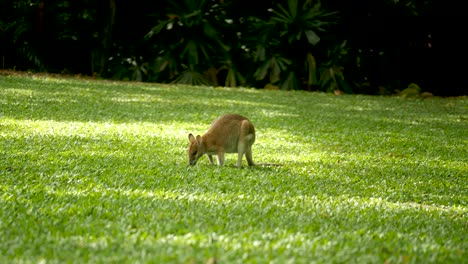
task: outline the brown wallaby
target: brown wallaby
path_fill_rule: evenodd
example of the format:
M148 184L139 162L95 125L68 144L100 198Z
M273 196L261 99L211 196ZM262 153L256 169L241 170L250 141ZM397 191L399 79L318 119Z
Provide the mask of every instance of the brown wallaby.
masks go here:
M206 153L211 164L215 164L213 162L212 155L217 155L217 162L220 167L224 164L224 153L238 153L237 167L242 167L242 156L245 154L249 167L254 165L252 158L252 146L255 141L255 129L252 123L247 118L237 114L226 114L214 120L209 129L203 136L198 135L195 137L191 134L188 135L189 142L188 153L189 165L195 165L200 157Z

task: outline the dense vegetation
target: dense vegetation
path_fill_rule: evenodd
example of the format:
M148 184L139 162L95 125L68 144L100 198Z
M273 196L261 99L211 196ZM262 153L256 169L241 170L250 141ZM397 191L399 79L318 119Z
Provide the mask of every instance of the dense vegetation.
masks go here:
M468 131L467 99L407 99L398 97L338 96L322 93L291 92L161 85L37 77L0 76L0 263L65 263L69 262L108 263L354 263L461 263L467 260L468 172ZM257 127L257 141L253 148L255 162L282 163L280 167L233 168L236 158L228 155L225 167L210 166L206 158L194 167L187 167L186 147L188 132L203 133L214 118L227 111L247 115Z
M466 94L467 81L463 77L463 67L459 67L464 60L465 53L458 49L457 31L453 34L448 30L461 24L451 18L458 17L453 11L446 13L442 7L435 10L432 0L387 0L369 1L323 0L321 4L316 0L276 0L272 1L222 0L109 1L3 0L0 7L0 54L3 68L12 69L86 74L109 78L169 83L204 84L215 86L239 86L330 91L338 90L350 93L386 94L405 89L411 83L416 83L424 90L439 95L457 95Z

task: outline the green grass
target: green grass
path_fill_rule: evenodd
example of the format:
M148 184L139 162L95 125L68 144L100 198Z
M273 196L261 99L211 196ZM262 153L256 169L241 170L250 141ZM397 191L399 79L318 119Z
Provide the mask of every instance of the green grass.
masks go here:
M266 263L467 263L468 197L468 102L467 98L413 100L394 97L340 96L318 93L267 91L110 82L44 77L0 76L0 263L164 263ZM187 133L203 133L218 115L232 112L247 116L256 126L257 140L253 147L253 158L256 163L282 163L282 167L254 167L234 168L236 155L227 155L225 167L210 166L206 157L196 167L187 167Z

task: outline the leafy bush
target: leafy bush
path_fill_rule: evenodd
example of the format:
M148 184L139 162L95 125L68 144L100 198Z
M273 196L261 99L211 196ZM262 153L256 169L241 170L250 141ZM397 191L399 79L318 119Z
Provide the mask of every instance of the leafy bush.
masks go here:
M170 1L171 7L167 9L168 15L168 19L160 22L147 34L147 39L164 39L164 42L160 42L155 43L154 48L159 54L154 65L154 69L158 74L165 71L169 71L169 77L174 78L174 83L193 84L209 84L210 80L203 76L203 71L215 65L219 59L226 58L226 53L229 48L222 43L218 32L213 24L221 21L221 18L212 14L219 11L218 5L214 4L210 1L197 1L185 0L180 4L176 1Z
M204 1L198 2L186 1L181 4L171 1L171 7L167 9L168 19L160 22L146 35L150 41L159 40L153 47L158 53L154 63L150 63L156 75L163 74L164 78L169 77L173 82L188 84L218 85L224 80L224 86L251 85L260 82L279 86L283 89L301 89L305 87L309 89L320 86L324 90L330 90L332 85L343 85L343 75L337 57L344 54L334 54L325 62L321 62L317 68L314 47L320 40L319 34L325 32L328 25L332 24L335 13L328 13L321 9L321 5L310 0L305 1L291 0L275 6L270 12L270 16L266 19L251 16L247 18L240 17L228 18L225 5ZM247 67L241 71L236 65L254 64L256 68ZM241 21L246 19L249 27L243 29ZM229 45L222 41L229 40ZM234 23L233 29L228 27ZM343 45L338 48L344 49ZM328 67L326 72L324 67Z
M255 18L251 26L252 41L251 45L255 51L254 56L255 60L261 64L254 74L257 80L263 80L268 75L268 80L270 84L278 85L284 89L288 90L295 89L301 89L305 85L309 90L314 85L320 84L325 85L325 83L319 81L317 77L317 63L314 54L316 52L314 48L320 41L319 33L325 32L327 26L333 23L333 17L337 14L332 12L325 12L321 7L320 2L315 3L311 0L302 1L298 0L289 0L286 6L279 4L270 10L271 15L267 21Z
M346 40L341 45L337 45L333 48L327 51L327 59L320 66L319 72L320 76L318 80L319 90L329 92L338 91L343 91L347 93L352 93L352 89L349 85L345 78L343 63L344 58L347 54ZM313 84L317 84L317 82L313 82ZM316 80L315 78L312 80Z
M447 95L450 91L462 94L464 85L447 84L443 76L448 74L433 75L432 69L441 68L438 61L432 58L444 57L444 47L433 45L433 41L443 42L444 34L434 34L434 23L430 23L433 1L367 1L358 5L347 1L330 1L321 3L316 0L259 0L254 2L246 0L160 1L43 1L18 0L5 2L0 11L0 56L2 68L23 70L74 73L126 80L158 82L174 82L220 86L278 87L284 89L297 89L331 91L338 89L350 93L390 94L395 91L404 89L410 82L416 82L426 91L436 91ZM388 23L387 17L399 17L392 23ZM447 37L458 36L448 33Z

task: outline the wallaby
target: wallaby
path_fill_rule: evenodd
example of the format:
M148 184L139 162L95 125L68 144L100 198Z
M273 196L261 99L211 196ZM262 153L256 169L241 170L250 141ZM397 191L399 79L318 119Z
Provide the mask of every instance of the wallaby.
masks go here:
M255 141L255 129L252 123L247 118L237 114L226 114L213 121L208 131L202 136L198 135L195 137L191 134L188 135L189 142L188 153L189 165L195 165L200 157L206 153L211 164L214 164L213 161L212 155L217 155L217 162L220 167L224 164L224 153L238 153L237 167L242 167L242 157L244 153L249 166L255 165L252 159L252 146Z

